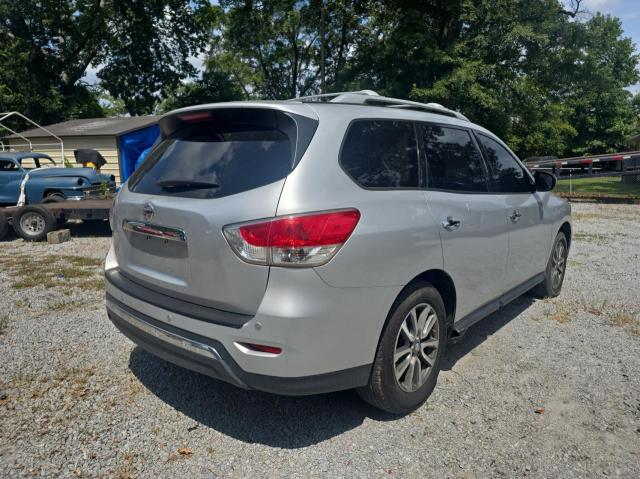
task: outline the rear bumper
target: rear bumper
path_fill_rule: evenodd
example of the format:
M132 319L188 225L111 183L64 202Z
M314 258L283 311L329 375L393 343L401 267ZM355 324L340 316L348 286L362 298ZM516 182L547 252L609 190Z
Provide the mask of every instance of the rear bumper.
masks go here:
M283 395L303 395L316 394L352 388L367 384L370 372L370 364L325 374L300 377L280 377L244 372L233 359L224 346L218 341L180 329L154 319L134 310L107 294L107 309L110 320L124 335L149 352L172 363L223 381L244 389L253 389Z
M202 304L202 298L188 297L168 289L169 285L158 286L122 270L118 263L114 248L110 249L105 266L107 306L111 319L132 340L148 350L173 362L243 387L283 394L310 394L366 386L386 315L402 287L337 288L327 285L313 269L272 268L259 307L252 315L233 313ZM248 350L245 343L263 344L281 348L282 352L277 355ZM170 341L162 331L172 333L200 344L197 351L181 342ZM161 332L151 334L139 321L145 321ZM128 326L121 322L130 319Z

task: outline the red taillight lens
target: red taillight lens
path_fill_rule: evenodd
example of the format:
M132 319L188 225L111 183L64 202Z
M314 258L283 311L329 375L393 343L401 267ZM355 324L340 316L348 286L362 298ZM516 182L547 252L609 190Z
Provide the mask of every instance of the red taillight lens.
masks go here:
M178 115L178 118L183 121L186 122L194 123L208 121L212 115L210 111L194 111L196 112L191 112Z
M361 217L359 211L354 209L283 217L277 217L267 221L224 227L224 234L235 252L243 259L252 263L285 266L317 266L328 262L352 233Z
M269 233L271 225L271 222L264 222L262 223L257 223L239 227L239 231L244 241L250 245L258 247L269 247Z

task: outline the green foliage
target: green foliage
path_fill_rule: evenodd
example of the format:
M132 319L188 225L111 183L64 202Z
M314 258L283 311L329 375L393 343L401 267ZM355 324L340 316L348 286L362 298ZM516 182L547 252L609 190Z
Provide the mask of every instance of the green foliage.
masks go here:
M620 177L602 177L598 178L591 178L565 179L558 181L555 190L556 192L567 193L571 190L574 193L586 193L603 196L612 195L614 196L619 195L640 199L640 181L633 183L626 183L622 182Z
M193 104L241 99L280 99L329 91L372 89L386 95L428 102L434 101L460 111L505 139L520 156L596 153L620 150L626 137L640 130L640 96L632 97L625 88L638 82L638 55L630 38L625 38L619 20L609 16L577 12L580 3L557 0L255 0L222 0L215 4L206 0L0 0L0 110L17 109L44 123L78 117L150 113ZM98 68L99 88L83 84L81 79L90 65ZM197 72L191 62L208 47L204 72Z
M186 83L178 87L174 93L173 93L161 103L158 109L161 112L166 112L179 108L194 105L230 101L242 100L244 95L236 83L232 82L228 74L222 71L206 70L200 79Z
M198 54L207 43L216 9L206 0L27 0L14 1L0 0L0 110L19 110L39 122L48 123L70 118L104 116L103 110L98 102L98 92L80 81L90 65L97 66L101 84L113 97L123 101L129 114L150 113L163 91L172 91L185 78L196 73L189 59Z
M101 181L100 185L100 189L99 194L102 198L107 198L109 193L109 183L106 181Z
M269 1L221 0L220 4L224 10L224 16L212 43L212 53L208 64L215 64L229 72L248 98L254 96L270 99L284 99L318 93L321 87L320 64L324 62L326 83L335 88L352 80L344 76L349 58L363 29L362 18L365 2L355 0L275 0ZM321 57L321 50L326 54Z

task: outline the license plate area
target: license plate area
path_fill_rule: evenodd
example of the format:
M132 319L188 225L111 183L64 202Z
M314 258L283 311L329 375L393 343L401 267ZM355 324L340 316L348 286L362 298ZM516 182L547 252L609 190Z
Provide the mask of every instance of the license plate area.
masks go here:
M130 246L129 263L132 268L140 273L154 278L161 281L174 283L176 280L181 283L189 279L189 265L187 260L189 256L186 233L181 229L140 222L124 220L123 229Z

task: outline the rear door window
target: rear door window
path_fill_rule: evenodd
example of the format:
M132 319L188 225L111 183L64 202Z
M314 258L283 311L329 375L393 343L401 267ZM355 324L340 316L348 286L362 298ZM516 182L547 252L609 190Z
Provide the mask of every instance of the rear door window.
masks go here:
M420 128L427 162L427 178L428 188L458 192L488 192L487 176L481 155L469 132L463 129L435 125L421 124Z
M509 151L493 139L482 134L476 135L484 150L486 160L489 168L489 172L492 182L491 189L501 193L531 193L531 185L528 177L522 167Z
M294 120L283 113L271 110L236 110L227 112L222 111L200 116L192 115L167 138L163 139L149 154L141 166L130 178L129 186L132 191L138 193L208 199L231 195L270 184L286 177L293 169L296 144L296 129Z
M384 120L359 120L351 124L345 138L340 157L340 164L347 174L359 185L366 188L383 188L387 189L402 188L418 188L420 184L420 171L415 130L413 123L404 121Z

